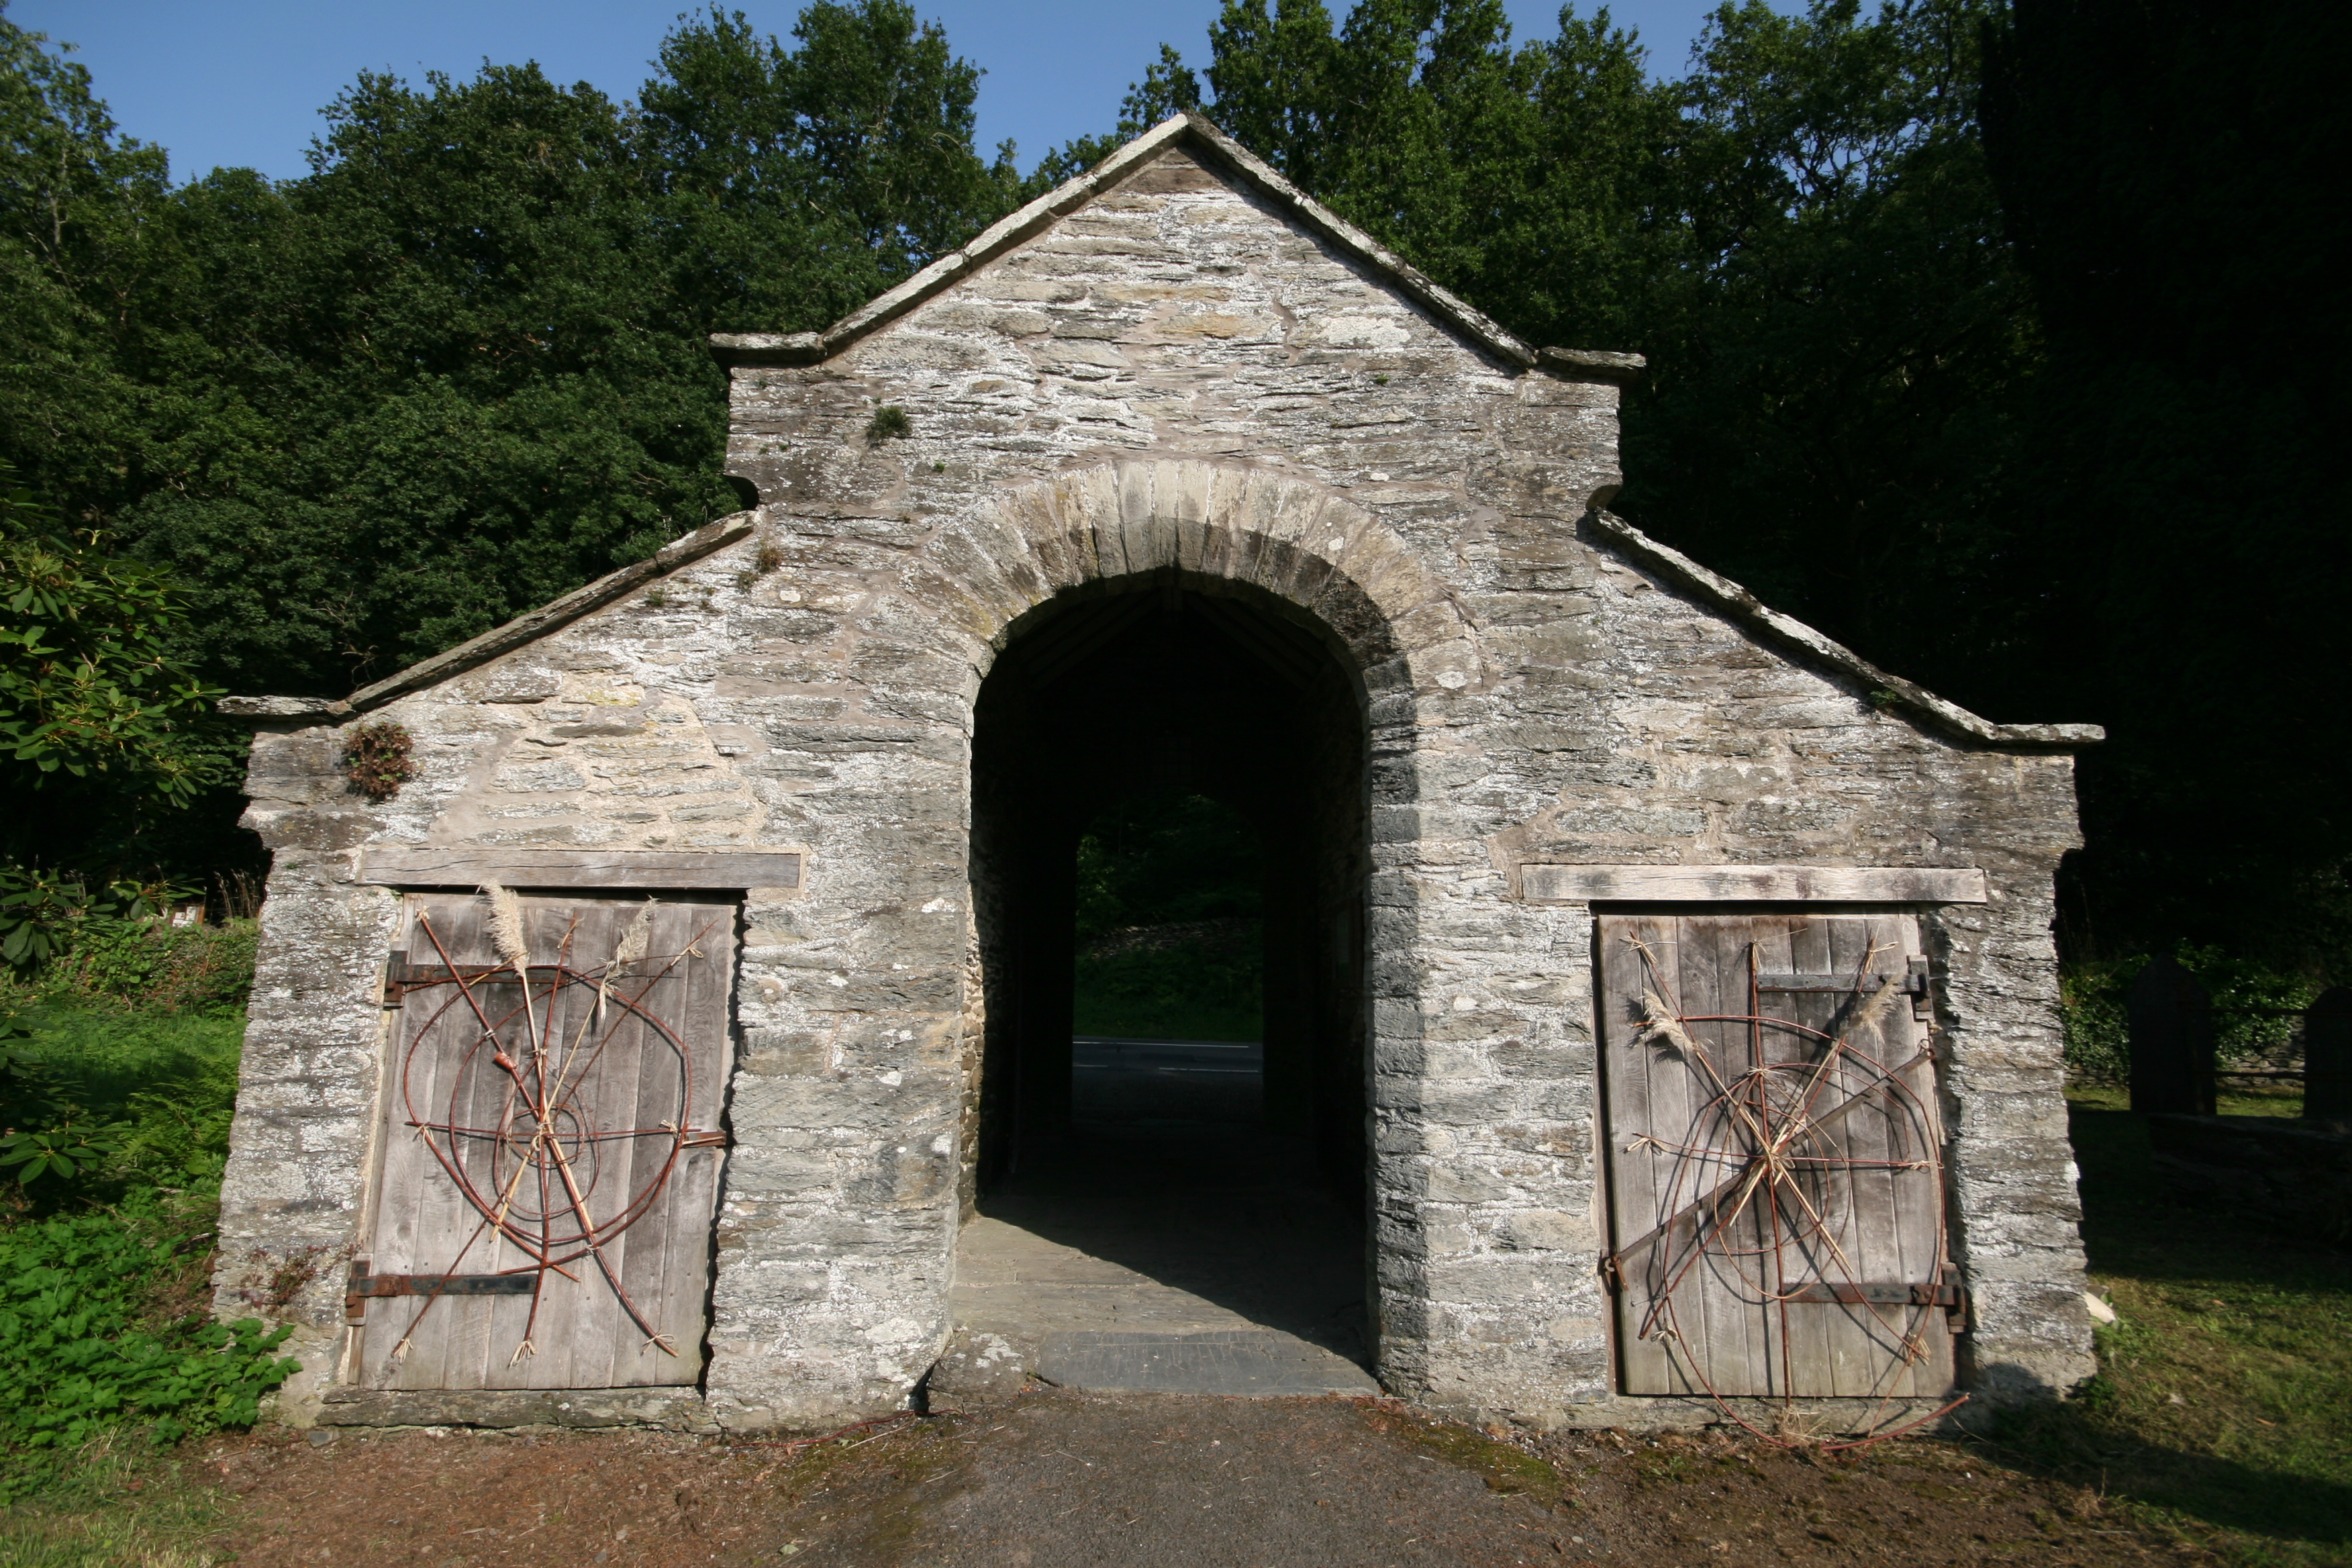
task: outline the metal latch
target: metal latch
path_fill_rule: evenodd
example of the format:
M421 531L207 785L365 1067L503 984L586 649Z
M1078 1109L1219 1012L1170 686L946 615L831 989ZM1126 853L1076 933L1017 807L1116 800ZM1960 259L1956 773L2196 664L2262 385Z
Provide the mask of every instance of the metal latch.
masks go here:
M1904 989L1912 996L1914 1020L1932 1021L1934 1014L1932 986L1928 961L1923 957L1915 957L1908 960Z

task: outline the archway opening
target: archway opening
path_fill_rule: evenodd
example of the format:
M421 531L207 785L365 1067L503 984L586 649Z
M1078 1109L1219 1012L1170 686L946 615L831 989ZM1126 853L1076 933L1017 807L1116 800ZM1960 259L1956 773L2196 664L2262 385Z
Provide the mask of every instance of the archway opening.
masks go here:
M1179 786L1126 797L1096 816L1078 837L1076 858L1072 1122L1101 1137L1162 1128L1247 1126L1263 1122L1265 842L1255 824L1230 805Z
M972 868L986 1022L967 1109L966 1242L959 1263L958 1313L967 1326L1028 1339L1050 1361L1056 1336L1139 1335L1161 1381L1139 1384L1097 1355L1095 1386L1205 1386L1168 1380L1169 1342L1263 1335L1308 1386L1350 1386L1335 1358L1368 1364L1366 970L1367 720L1361 684L1337 639L1310 617L1255 589L1168 574L1102 582L1046 605L1016 630L982 686L974 717Z

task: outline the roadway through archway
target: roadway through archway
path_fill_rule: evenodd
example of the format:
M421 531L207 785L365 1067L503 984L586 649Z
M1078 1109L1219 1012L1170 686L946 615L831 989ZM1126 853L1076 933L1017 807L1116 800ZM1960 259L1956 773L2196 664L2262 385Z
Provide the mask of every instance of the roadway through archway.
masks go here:
M954 1302L960 1332L951 1369L979 1357L1069 1386L1239 1393L1373 1392L1365 1228L1365 716L1360 687L1328 633L1299 613L1248 588L1165 574L1113 581L1045 606L1010 642L983 685L975 717L972 861L987 1023L967 1124L971 1151ZM1127 932L1134 942L1176 943L1157 971L1162 1009L1077 1015L1080 846L1107 816L1150 823L1186 811L1224 815L1242 839L1256 890L1252 916ZM1239 1020L1234 943L1249 943L1258 985L1255 1038Z

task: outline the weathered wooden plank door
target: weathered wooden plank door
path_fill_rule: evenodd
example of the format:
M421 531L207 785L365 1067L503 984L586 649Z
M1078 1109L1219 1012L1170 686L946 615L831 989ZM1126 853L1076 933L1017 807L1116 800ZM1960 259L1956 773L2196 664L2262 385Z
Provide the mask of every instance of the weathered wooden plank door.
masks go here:
M548 1389L692 1384L698 1378L720 1147L736 919L732 903L677 894L652 900L522 896L514 904L525 942L527 986L515 972L511 927L502 940L488 897L409 894L386 1001L398 1009L383 1084L379 1174L365 1257L354 1264L346 1303L364 1384L398 1389Z
M1636 1394L1901 1398L1941 1395L1952 1384L1950 1285L1941 1169L1942 1127L1927 1025L1926 971L1915 919L1901 914L1617 916L1599 920L1609 1186L1614 1237L1612 1263L1624 1392Z

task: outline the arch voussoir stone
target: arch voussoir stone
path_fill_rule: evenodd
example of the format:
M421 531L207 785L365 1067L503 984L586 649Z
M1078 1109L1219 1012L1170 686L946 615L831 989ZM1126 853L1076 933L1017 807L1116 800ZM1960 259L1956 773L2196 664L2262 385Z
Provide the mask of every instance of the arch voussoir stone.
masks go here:
M1191 458L1120 458L1068 470L1006 491L940 531L928 551L929 573L967 585L954 601L1002 618L992 627L963 626L1000 647L1011 624L1055 595L1091 584L1169 570L1253 586L1281 599L1327 626L1366 674L1404 649L1469 643L1470 629L1443 588L1405 543L1365 509L1326 489L1260 468Z

